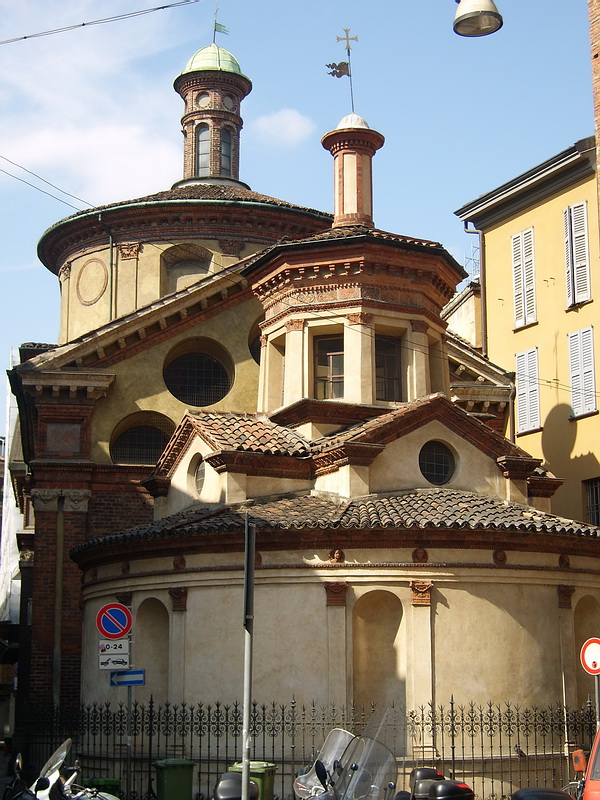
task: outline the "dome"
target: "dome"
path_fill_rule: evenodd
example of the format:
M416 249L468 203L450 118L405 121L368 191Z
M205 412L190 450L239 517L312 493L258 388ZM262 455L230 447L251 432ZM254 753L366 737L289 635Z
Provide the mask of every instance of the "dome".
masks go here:
M364 128L368 129L370 127L365 120L359 115L355 113L352 113L345 116L339 123L336 129L341 130L341 129L356 128Z
M213 43L196 52L188 62L181 75L202 70L215 70L243 75L239 64L236 58L227 50Z

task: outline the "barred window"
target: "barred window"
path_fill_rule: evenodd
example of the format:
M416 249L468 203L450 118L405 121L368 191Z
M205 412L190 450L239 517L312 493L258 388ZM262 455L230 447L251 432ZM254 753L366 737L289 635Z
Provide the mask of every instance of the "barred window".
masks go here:
M424 477L431 483L437 485L441 485L446 483L452 478L455 468L455 462L453 454L447 446L440 442L436 441L428 441L421 449L419 456L419 467Z
M171 420L158 413L143 413L133 415L119 424L115 430L110 447L110 453L112 461L119 464L155 464L162 453L174 430L174 425Z
M600 478L598 478L585 481L586 492L587 496L587 514L589 523L595 525L600 525Z
M163 369L164 382L170 392L179 400L189 406L200 407L212 405L225 397L231 388L233 370L226 366L227 356L224 350L216 343L210 340L195 340L185 344L183 350L179 349L166 363Z

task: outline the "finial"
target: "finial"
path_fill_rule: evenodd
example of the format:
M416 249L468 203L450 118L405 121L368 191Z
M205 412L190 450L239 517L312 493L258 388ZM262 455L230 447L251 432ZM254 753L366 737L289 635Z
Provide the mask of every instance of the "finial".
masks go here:
M355 110L354 104L353 89L351 66L351 59L350 54L351 52L350 41L358 41L358 36L350 36L350 29L344 29L345 36L341 37L336 37L337 42L345 42L347 57L347 61L337 63L326 64L327 68L331 71L327 74L337 77L348 76L350 85L351 110L353 114Z
M219 2L215 2L214 22L213 39L213 44L217 43L216 42L216 33L230 34L228 28L224 25L220 24L217 20L217 15L219 10L218 3Z

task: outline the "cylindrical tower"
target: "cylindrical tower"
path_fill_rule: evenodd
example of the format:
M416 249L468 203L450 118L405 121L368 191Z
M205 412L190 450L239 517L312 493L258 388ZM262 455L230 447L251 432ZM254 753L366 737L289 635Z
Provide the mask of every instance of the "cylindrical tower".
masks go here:
M336 129L326 134L322 139L322 146L331 152L334 158L335 190L333 227L360 225L370 228L374 228L372 205L372 177L371 164L374 154L384 143L383 135L370 128L362 117L353 113L343 118Z
M197 52L190 60L183 71L175 80L174 87L184 100L185 110L182 120L184 139L184 161L183 180L176 183L174 187L196 183L212 183L239 184L239 167L240 133L243 123L240 113L240 103L251 90L253 84L241 71L239 63L231 53L213 43Z

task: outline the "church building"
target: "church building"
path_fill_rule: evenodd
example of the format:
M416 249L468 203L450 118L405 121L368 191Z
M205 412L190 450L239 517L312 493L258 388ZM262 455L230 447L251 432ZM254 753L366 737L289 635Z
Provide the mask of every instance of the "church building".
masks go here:
M260 194L239 180L241 103L253 86L232 54L212 43L195 54L173 84L183 100L184 178L162 193L74 214L46 231L39 244L40 260L61 282L60 344L27 346L9 378L19 406L22 460L12 462L12 478L26 522L19 535L25 606L31 600L31 626L22 637L18 688L33 705L62 707L97 701L116 703L126 697L99 664L97 615L104 605L117 602L129 608L133 621L129 667L145 670L145 685L135 688L135 699L174 703L242 699L244 539L247 524L256 529L254 693L257 699L341 704L390 703L415 708L427 703L511 701L524 705L583 701L592 690L578 666L578 653L600 612L600 528L550 515L550 499L562 481L502 433L513 414L511 377L448 328L441 312L467 274L441 244L375 228L372 170L385 137L352 112L321 138L332 157L334 215Z

